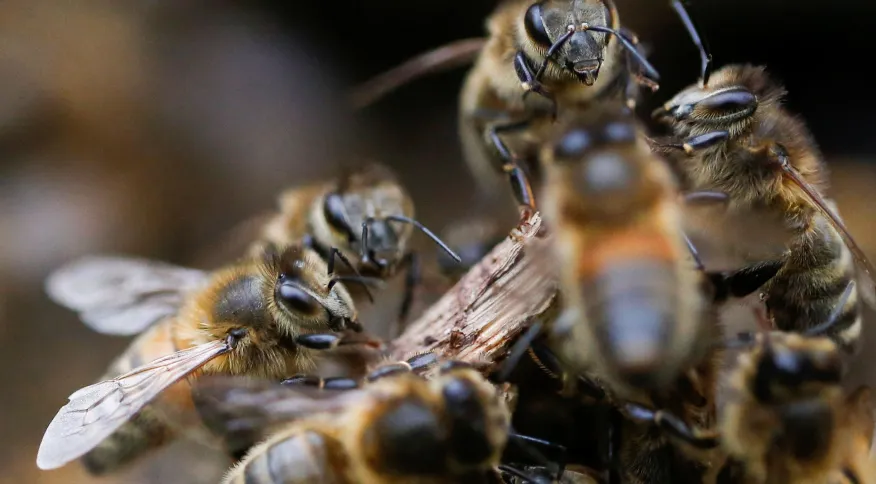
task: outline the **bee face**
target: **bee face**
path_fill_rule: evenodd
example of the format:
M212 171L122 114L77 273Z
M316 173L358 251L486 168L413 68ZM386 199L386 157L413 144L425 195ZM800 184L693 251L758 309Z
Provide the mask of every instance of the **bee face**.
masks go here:
M529 41L544 53L561 37L567 33L570 26L580 27L584 23L592 25L611 26L614 16L612 11L601 1L570 0L549 0L534 3L527 9L523 18L524 31ZM597 79L604 60L609 38L607 34L590 31L579 31L574 33L556 56L557 63L570 73L574 74L585 85L593 85Z
M386 219L393 216L413 217L413 203L410 197L389 172L377 165L347 177L318 201L321 205L318 209L322 222L315 224L325 228L331 236L322 236L325 245L339 248L352 257L360 254L365 246L367 250L367 258L381 268L392 264L404 251L412 230L409 225ZM316 236L320 236L325 230L317 230Z

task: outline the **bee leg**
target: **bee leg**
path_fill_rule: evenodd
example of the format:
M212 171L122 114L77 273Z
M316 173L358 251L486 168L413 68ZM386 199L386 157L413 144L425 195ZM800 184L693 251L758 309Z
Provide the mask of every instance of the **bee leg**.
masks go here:
M415 291L421 281L421 263L418 254L413 252L409 252L403 256L400 262L400 268L406 271L403 299L399 310L398 321L394 334L400 334L407 320L414 299Z
M535 444L555 451L558 457L554 462L557 464L557 480L561 479L568 461L567 456L567 449L565 446L542 439L513 432L509 432L508 437L522 444Z
M550 101L552 106L551 113L552 118L556 118L556 102L554 97L542 84L538 79L538 74L534 72L527 59L526 55L522 51L518 51L514 58L513 64L519 81L521 82L521 86L524 90L524 99L528 94L533 92L540 95Z
M524 120L502 124L491 124L486 129L486 134L498 152L503 161L502 171L508 176L516 199L521 206L532 211L536 210L535 205L533 191L527 175L521 166L518 159L510 150L501 138L500 134L506 132L510 132L522 130L529 126L530 120L526 119Z
M691 192L683 193L683 200L685 204L703 202L712 203L716 202L725 203L729 203L729 197L726 193L713 191L695 191Z
M704 271L705 267L699 254L698 251L693 243L687 235L683 233L682 235L690 253L694 261L696 269L699 271Z
M367 381L371 382L384 377L411 372L418 373L433 366L437 361L437 357L434 353L429 352L418 354L403 362L397 362L380 365L369 373L366 377Z
M667 148L679 150L683 150L686 154L690 155L700 150L706 149L724 141L729 138L729 132L722 130L702 134L688 138L679 143L660 143L656 141L651 141L657 146L661 148Z
M506 464L502 464L496 467L500 472L516 477L526 484L548 484L552 482L552 480L545 481L541 476L534 475ZM505 482L503 478L501 482Z
M719 444L719 440L717 434L698 431L693 429L678 417L670 413L663 410L654 410L638 404L632 403L625 403L622 407L621 411L632 420L652 423L663 430L697 448L707 449L716 448Z
M359 387L359 381L353 378L339 377L322 378L314 375L296 375L280 382L282 385L291 386L296 386L315 387L324 390L344 390L355 389Z
M316 350L329 350L341 346L358 344L365 345L374 345L374 341L364 340L349 340L345 339L340 335L332 333L314 333L310 334L299 335L295 339L295 343L306 348Z
M623 424L623 417L620 412L613 408L609 409L609 423L607 427L607 436L603 458L604 465L607 470L607 478L608 484L619 484L621 481L620 471L621 439Z
M784 265L784 259L778 259L754 264L730 273L712 272L707 274L715 288L714 302L722 302L731 297L740 298L745 297L754 292L774 277Z

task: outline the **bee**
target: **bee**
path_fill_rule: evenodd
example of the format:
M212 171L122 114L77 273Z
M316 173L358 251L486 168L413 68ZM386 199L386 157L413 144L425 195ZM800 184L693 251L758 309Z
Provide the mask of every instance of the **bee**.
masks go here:
M409 372L377 379L360 389L338 392L304 392L284 386L250 380L204 379L198 391L215 401L220 411L214 414L211 429L236 432L243 428L269 428L269 437L250 451L225 477L224 484L246 483L250 484L322 482L353 483L421 483L486 482L486 476L499 466L499 459L508 440L510 414L494 386L468 365L445 361L435 379L427 380Z
M681 206L685 199L708 198L709 192L681 194L667 164L650 151L636 119L625 105L608 103L561 118L555 132L540 154L546 177L539 192L545 219L553 223L555 263L559 266L562 311L555 321L534 323L507 357L511 363L526 349L552 374L563 375L588 396L611 404L625 419L616 426L624 438L611 460L626 482L660 482L677 471L656 463L693 462L698 473L711 463L707 455L718 445L711 423L714 413L714 390L717 380L717 346L723 343L721 327L717 322L717 307L731 297L743 297L755 291L777 272L781 262L766 261L726 274L703 271L701 263L690 263L688 251L697 259L682 230ZM527 344L545 325L548 345L554 352L534 351ZM676 438L694 449L680 456L671 441Z
M467 162L486 193L495 193L496 168L509 175L518 203L529 208L535 207L529 178L538 176L538 165L525 167L522 163L540 143L542 129L550 123L558 105L573 104L577 109L591 102L624 95L633 78L647 83L656 89L658 74L635 45L638 41L632 33L622 28L617 10L611 0L510 0L500 4L487 21L489 38L463 84L459 107L460 133ZM539 93L547 102L528 101L526 94ZM646 75L632 75L631 58ZM504 138L515 137L507 145Z
M437 260L441 273L454 282L458 281L462 276L489 254L491 250L509 236L508 228L502 227L493 217L475 216L455 223L442 232L441 239L460 257L460 261L453 260L445 251L439 251Z
M191 408L190 380L206 374L228 374L280 379L299 372L313 371L315 350L325 350L354 341L343 337L343 331L362 332L352 298L344 285L327 275L326 264L312 249L294 244L279 251L266 251L259 259L248 259L210 273L139 259L91 257L76 261L52 274L47 282L47 291L53 300L80 313L86 324L104 333L131 334L144 331L109 368L105 380L74 392L46 429L36 462L41 469L53 469L81 456L88 471L99 475L114 470L174 438L176 431L169 421Z
M730 390L720 420L722 444L731 459L719 478L731 483L733 465L736 478L744 482L794 482L807 483L841 482L834 479L857 472L854 461L863 457L867 460L873 429L873 421L869 405L869 389L861 388L844 399L841 383L844 368L838 346L827 337L813 337L777 331L759 334L752 348L739 354L737 366L728 379ZM861 482L852 475L850 482Z
M848 351L855 351L861 334L861 300L874 305L873 268L844 225L831 201L823 197L826 175L823 159L805 125L780 105L786 90L762 68L749 65L729 65L711 73L707 54L681 3L675 1L676 9L682 16L704 59L701 82L684 89L652 115L670 126L673 136L671 140L652 140L653 149L669 154L681 169L691 190L712 190L726 193L730 199L723 216L702 220L690 217L691 223L731 248L746 261L780 257L784 260L783 268L763 289L767 312L774 328L785 331L802 331L825 319L851 279L860 281L843 314L826 333ZM755 238L750 236L752 221L765 221Z
M414 205L411 197L388 168L378 164L369 164L330 182L295 188L284 192L279 198L280 211L265 226L260 237L250 248L250 253L258 253L268 246L282 246L292 243L301 243L319 253L327 262L327 274L335 274L336 257L360 280L362 275L386 279L406 269L404 298L401 306L399 320L405 321L413 301L414 290L420 279L420 263L417 254L408 247L414 228L419 229L431 239L455 261L460 258L430 230L414 219Z

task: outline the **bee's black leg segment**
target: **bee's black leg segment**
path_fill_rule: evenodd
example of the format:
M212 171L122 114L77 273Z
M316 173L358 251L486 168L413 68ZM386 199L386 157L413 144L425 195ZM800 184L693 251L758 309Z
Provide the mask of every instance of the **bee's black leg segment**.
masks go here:
M688 138L680 142L668 143L652 142L659 148L681 150L689 155L693 154L697 151L711 147L728 139L730 132L719 130Z
M663 430L697 448L709 449L719 446L718 436L713 434L705 435L700 435L687 424L678 417L672 414L662 410L654 410L635 403L624 403L623 410L631 420L646 422L650 422Z
M551 481L547 481L547 483L541 479L526 472L509 465L502 464L496 467L500 471L514 476L521 480L526 484L546 484Z
M607 439L605 457L605 466L608 474L607 478L608 484L621 484L620 469L621 441L622 437L623 421L623 417L620 412L612 408L609 412L608 438Z
M359 387L359 383L356 379L344 377L321 378L317 376L309 375L296 375L281 382L282 385L291 386L299 386L314 387L327 390L344 390L355 389Z
M526 56L522 51L518 51L514 58L513 64L519 81L521 82L521 86L524 90L523 96L524 98L528 95L533 92L542 96L551 102L552 110L552 116L556 117L556 102L553 95L548 91L544 87L538 79L538 73L533 71Z
M496 378L498 383L502 383L507 382L511 374L532 343L539 335L543 326L542 322L538 321L531 325L529 329L522 335L518 339L509 351L505 360L501 365Z
M683 193L683 199L685 204L698 203L728 203L730 199L726 193L713 191L695 191L691 192Z
M784 265L784 259L779 259L757 263L729 273L711 272L707 274L714 284L715 290L714 302L721 302L732 296L738 298L747 296L757 290L774 277Z
M493 144L503 161L502 170L508 175L515 197L519 204L531 210L535 211L535 205L533 191L527 175L521 166L518 159L511 151L501 137L500 133L518 131L524 129L530 125L530 119L522 120L500 124L491 124L486 129L486 134L492 144Z
M366 380L370 382L386 377L396 375L403 373L408 373L412 371L411 366L406 363L399 362L399 363L384 364L374 369L366 376Z
M580 392L598 401L603 401L606 397L606 393L602 386L590 379L580 374L575 381Z
M306 375L303 374L299 375L295 375L280 382L282 385L293 386L320 387L322 386L322 378L317 376L311 375Z
M353 340L345 340L341 335L333 333L315 333L300 335L295 338L295 342L299 345L306 348L316 350L327 350L335 348L339 346L362 344L368 345L373 344L373 341Z
M401 267L406 270L405 282L402 302L399 310L396 334L400 333L406 322L412 305L414 300L416 289L419 285L422 277L421 270L421 262L418 254L411 252L406 253L400 262Z
M557 466L557 480L561 479L568 461L567 456L567 448L562 445L542 439L530 436L519 434L515 432L509 432L508 435L509 439L513 439L530 444L536 444L554 451L558 455L554 461Z
M459 360L447 360L440 365L439 372L442 374L444 374L455 369L464 368L473 368L472 364Z
M416 372L422 371L427 369L438 363L438 357L433 352L426 352L414 356L406 360L406 362L410 367L411 371Z

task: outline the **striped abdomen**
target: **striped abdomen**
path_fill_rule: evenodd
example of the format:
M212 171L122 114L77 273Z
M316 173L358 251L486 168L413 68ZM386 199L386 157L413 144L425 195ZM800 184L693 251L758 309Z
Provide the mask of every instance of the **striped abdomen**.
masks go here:
M267 441L253 448L244 460L226 475L223 484L303 484L308 483L341 484L347 482L342 469L333 466L343 465L343 459L337 458L337 442L327 436L312 430L304 430L293 428L278 434Z
M766 297L766 305L777 329L789 331L801 332L827 322L841 301L848 286L855 276L854 259L840 236L823 217L817 216L813 222L813 227L791 243L782 268L774 278L763 287ZM823 334L830 337L846 351L854 352L857 348L862 326L862 313L856 288L854 286L839 315Z
M165 390L155 404L147 405L133 418L89 452L82 457L82 463L91 474L98 475L114 471L139 457L148 451L161 446L173 439L175 434L174 426L167 422L167 411L170 405L185 405L186 401L191 402L189 385L183 381ZM125 352L113 362L102 380L114 378L159 357L173 353L176 349L171 336L171 320L165 320L153 326L137 338Z

